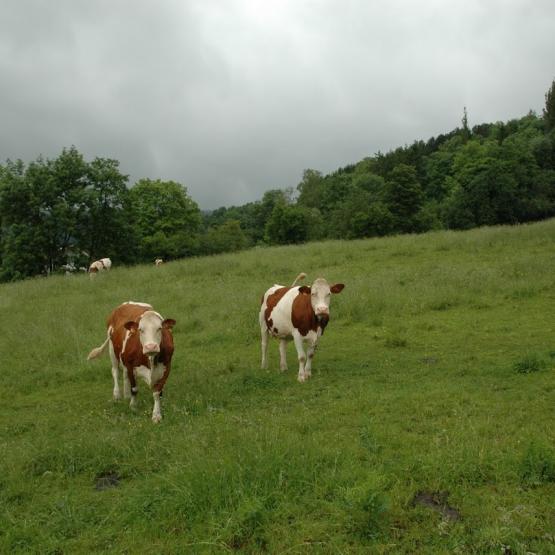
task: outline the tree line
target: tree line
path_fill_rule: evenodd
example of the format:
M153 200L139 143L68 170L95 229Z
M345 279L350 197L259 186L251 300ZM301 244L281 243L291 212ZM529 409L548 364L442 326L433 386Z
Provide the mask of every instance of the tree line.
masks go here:
M443 229L468 229L476 226L527 222L555 216L555 80L546 95L542 117L532 112L519 119L469 127L466 109L460 127L448 133L369 157L325 175L314 169L306 169L297 188L267 190L262 200L202 213L183 185L172 181L142 179L128 187L128 177L120 172L117 160L97 158L88 163L75 147L64 149L55 160L40 158L26 165L20 160L0 164L0 281L9 281L81 267L100 257L109 257L119 264L151 263L157 256L167 259L234 251L256 245L289 244L332 238L350 239Z

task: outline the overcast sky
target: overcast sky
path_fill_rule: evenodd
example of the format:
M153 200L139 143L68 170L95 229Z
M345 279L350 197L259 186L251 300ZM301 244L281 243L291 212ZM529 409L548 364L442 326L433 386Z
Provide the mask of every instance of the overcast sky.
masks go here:
M88 161L97 156L119 159L121 171L130 176L130 184L142 177L174 180L186 185L191 196L205 209L257 200L267 189L297 186L306 167L328 172L373 154L448 131L459 125L465 105L471 125L523 116L531 109L541 114L545 94L555 76L555 0L189 0L2 0L0 7L0 161L20 158L29 163L40 155L56 158L64 147L75 145Z

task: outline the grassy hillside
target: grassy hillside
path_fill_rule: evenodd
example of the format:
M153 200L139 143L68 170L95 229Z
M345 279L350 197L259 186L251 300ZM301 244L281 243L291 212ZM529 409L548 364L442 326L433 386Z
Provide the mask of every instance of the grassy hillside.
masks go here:
M0 286L2 371L0 509L0 553L260 553L555 553L555 224L553 220L532 225L265 249L172 263L161 267L117 268L93 281L82 275L33 280ZM174 366L163 399L164 420L159 426L151 423L152 397L140 383L138 411L111 400L112 384L108 357L87 364L85 355L105 337L104 319L113 307L125 300L149 301L166 317L176 318ZM278 372L278 342L270 344L270 370L260 371L257 313L262 292L275 282L289 284L299 271L347 284L345 290L331 300L331 322L315 356L312 380L297 384L294 346L289 345L289 373Z

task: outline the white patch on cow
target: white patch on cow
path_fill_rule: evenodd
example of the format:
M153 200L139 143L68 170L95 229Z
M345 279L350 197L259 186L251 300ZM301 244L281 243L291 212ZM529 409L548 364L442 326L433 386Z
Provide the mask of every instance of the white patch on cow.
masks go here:
M112 367L112 374L114 382L113 397L114 400L118 400L121 399L121 395L119 385L119 362L115 353L112 341L110 340L108 345L109 349L109 353ZM124 380L124 396L125 394L125 378Z
M128 301L121 304L127 305L130 304L152 309L152 305L146 303L134 301Z
M292 339L293 327L291 318L293 301L299 293L299 287L294 287L287 291L283 296L271 312L269 317L272 321L272 326L269 332L275 337L286 339ZM265 314L267 298L277 290L284 286L279 285L275 285L266 292L263 303L261 307L259 316L261 327L263 326L267 329ZM278 329L276 334L273 329Z
M163 363L158 363L153 365L152 371L149 367L142 365L134 368L134 375L141 378L145 381L148 386L152 388L162 377L165 371L165 367Z
M146 354L155 352L159 352L162 339L162 324L164 320L160 314L154 311L150 310L143 313L139 321L138 329L140 342L143 348L143 353Z
M123 356L125 352L127 343L131 333L128 329L125 334L120 355L120 359L123 363Z
M160 394L157 390L153 394L154 405L152 415L152 420L154 423L158 423L161 421L162 417L161 413Z

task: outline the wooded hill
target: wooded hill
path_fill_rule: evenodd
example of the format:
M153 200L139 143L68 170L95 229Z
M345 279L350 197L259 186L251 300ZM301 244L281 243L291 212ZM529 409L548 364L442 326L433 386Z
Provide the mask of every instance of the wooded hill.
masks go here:
M350 239L442 229L466 229L486 225L523 223L555 216L555 81L546 95L546 103L541 117L532 112L520 119L469 126L465 109L461 127L450 132L385 153L379 153L325 175L314 169L305 170L296 191L292 188L267 191L259 201L202 213L183 185L172 181L142 179L129 188L128 177L120 173L117 160L97 158L88 163L75 147L65 149L54 161L40 157L27 165L20 160L0 165L0 281L7 281L85 266L93 259L108 256L118 264L150 263L156 257L170 259L234 251L262 244L290 244L330 238Z

